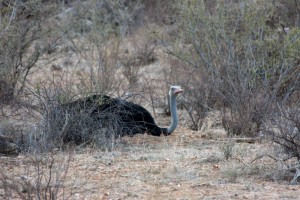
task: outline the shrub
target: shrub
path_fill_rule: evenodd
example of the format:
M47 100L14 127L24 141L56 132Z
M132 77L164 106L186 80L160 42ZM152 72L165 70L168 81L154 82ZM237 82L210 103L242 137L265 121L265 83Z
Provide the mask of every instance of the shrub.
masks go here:
M281 105L278 105L276 110L279 112L273 112L272 122L273 120L273 126L269 127L269 131L271 132L272 140L283 148L287 156L287 158L291 158L296 157L300 162L300 112L299 107L295 106L291 107L290 105L289 107ZM299 100L297 103L300 104Z
M45 45L41 45L39 43L49 30L48 28L42 26L52 13L51 5L47 10L41 6L41 2L37 0L24 1L19 0L15 1L5 1L2 3L1 14L1 24L3 21L5 28L0 31L0 61L1 65L0 74L0 103L9 103L21 95L24 89L27 79L27 77L32 69L40 58L45 53L49 46Z
M53 154L44 155L40 154L29 155L26 159L27 163L21 165L14 163L15 166L19 167L18 172L12 172L13 166L9 169L5 166L1 166L3 170L1 170L0 175L0 187L3 192L0 193L0 197L3 199L41 199L45 200L50 199L52 200L57 199L67 199L71 198L73 194L73 190L67 191L65 189L65 185L64 185L69 168L69 166L71 159L71 155L67 156L63 159L59 159L55 158Z
M223 125L228 131L229 135L247 135L254 136L261 128L262 124L275 102L281 99L288 92L291 94L295 92L295 85L299 85L298 75L299 71L298 63L299 59L294 56L294 53L299 51L299 34L286 35L282 28L280 23L274 23L271 25L267 22L275 16L273 4L266 1L254 2L245 0L243 1L216 1L215 4L207 5L207 1L181 1L176 4L180 23L178 29L180 37L175 41L171 41L173 45L165 50L169 53L188 63L193 70L201 72L203 77L207 77L205 83L209 88L210 94L217 98L223 108Z

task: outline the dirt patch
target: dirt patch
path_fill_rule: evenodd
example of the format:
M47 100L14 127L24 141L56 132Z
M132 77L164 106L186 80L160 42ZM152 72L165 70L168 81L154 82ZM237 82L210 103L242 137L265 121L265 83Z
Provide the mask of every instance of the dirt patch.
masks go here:
M246 143L234 143L232 155L227 161L220 147L225 143L224 139L216 140L211 140L184 128L179 128L174 134L168 137L156 137L145 135L137 135L133 137L124 137L113 152L103 152L93 149L82 149L73 153L69 161L68 172L61 186L65 192L57 195L61 197L67 194L71 195L73 199L225 199L251 199L255 198L262 199L297 199L300 194L300 186L290 186L287 181L275 181L270 178L274 172L274 161L266 158L259 159L252 163L250 162L268 149L270 153L270 145L266 142L250 144ZM13 174L18 177L25 176L29 179L35 180L36 173L28 169L35 165L27 157L23 155L16 158L0 158L2 169L6 169L6 175ZM69 156L66 152L57 152L53 159L61 168L53 168L54 173L57 169L63 170L61 163Z

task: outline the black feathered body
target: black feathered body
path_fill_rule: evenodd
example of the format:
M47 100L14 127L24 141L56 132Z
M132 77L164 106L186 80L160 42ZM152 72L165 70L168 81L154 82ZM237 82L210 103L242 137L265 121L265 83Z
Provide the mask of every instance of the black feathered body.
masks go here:
M157 126L151 114L143 107L134 103L116 98L112 98L105 95L93 95L83 98L61 105L58 110L60 110L59 114L61 118L59 121L59 126L62 131L63 139L64 142L69 142L73 141L78 144L90 139L90 137L96 131L100 129L108 130L108 134L112 134L121 136L130 135L141 134L146 132L152 135L158 136L166 130Z

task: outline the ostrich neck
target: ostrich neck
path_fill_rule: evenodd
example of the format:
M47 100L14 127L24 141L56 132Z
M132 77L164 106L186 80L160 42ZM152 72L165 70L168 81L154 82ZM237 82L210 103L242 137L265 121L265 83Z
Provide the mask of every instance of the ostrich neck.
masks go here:
M170 99L170 106L171 118L171 122L170 126L167 129L167 133L170 134L175 130L178 124L178 117L177 113L176 100L176 96L171 96Z

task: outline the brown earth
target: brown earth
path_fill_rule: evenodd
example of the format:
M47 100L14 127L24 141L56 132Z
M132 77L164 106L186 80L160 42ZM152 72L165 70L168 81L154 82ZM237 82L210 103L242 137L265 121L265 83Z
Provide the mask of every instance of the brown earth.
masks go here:
M210 136L179 127L174 134L168 137L156 137L144 135L123 138L112 152L104 152L90 148L73 151L69 153L57 151L54 156L54 164L52 168L52 173L51 187L58 183L52 179L63 180L59 192L59 200L71 196L70 199L300 199L300 186L290 186L279 173L280 167L278 163L268 157L257 158L266 153L270 154L272 148L270 144L263 140L251 144L247 143L234 143L221 135ZM22 155L16 158L1 157L0 161L3 172L17 180L25 177L31 183L37 180L37 169L34 156ZM224 147L227 143L232 145L232 154L227 161L224 156ZM47 162L47 156L43 157L45 164L45 171L49 170L51 162ZM11 199L17 199L17 194L12 194ZM68 170L65 179L62 173ZM47 183L43 183L44 188ZM4 192L0 190L0 194Z

